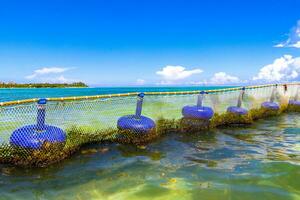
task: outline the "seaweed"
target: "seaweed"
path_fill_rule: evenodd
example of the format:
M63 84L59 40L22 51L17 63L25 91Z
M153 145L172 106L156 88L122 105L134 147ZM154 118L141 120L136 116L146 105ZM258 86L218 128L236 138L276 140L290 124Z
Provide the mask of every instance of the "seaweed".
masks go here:
M287 112L300 112L300 105L290 104L289 104L286 109Z
M65 159L69 155L66 155L64 151L62 151L64 144L62 143L51 143L45 142L41 148L39 149L30 149L12 146L7 145L1 148L1 152L5 151L8 153L5 155L1 153L0 162L5 163L7 163L19 166L34 167L40 167L47 166L58 161Z
M258 109L251 109L249 112L249 113L253 120L257 120L273 116L276 116L280 114L280 111L278 110L273 110L264 108L260 108Z
M78 150L79 150L81 146L92 143L106 141L113 138L116 133L116 130L102 130L88 131L87 129L75 126L73 126L66 130L67 138L66 143L54 143L44 142L41 148L35 149L24 148L8 145L4 145L0 147L0 163L5 163L12 164L17 166L34 167L44 167L49 165L63 160L69 157Z
M224 126L237 125L245 125L253 123L253 120L250 114L242 115L237 114L228 112L221 114L216 113L213 117L211 121L210 128L220 127Z
M210 124L210 120L194 119L186 118L182 118L179 123L179 129L181 133L193 133L200 132L200 131L209 129Z
M119 130L117 135L114 141L119 143L126 144L143 145L148 143L152 141L157 138L159 136L155 128L147 132L144 132L140 133L135 131L125 130Z
M187 119L186 118L176 119L171 119L159 118L156 122L156 127L148 132L143 133L125 130L119 130L115 128L107 129L99 129L87 126L77 126L73 125L66 129L67 139L65 143L53 143L45 142L40 149L29 149L12 146L7 144L0 146L0 163L10 164L27 167L44 167L61 161L69 157L81 148L82 146L93 143L108 142L115 142L125 144L132 144L137 146L149 143L167 134L174 133L194 133L215 128L221 128L225 126L246 125L251 124L256 120L257 120L272 116L276 116L284 112L300 112L300 106L294 105L282 104L279 110L276 111L263 108L253 109L249 110L248 114L244 115L240 115L232 113L225 113L221 114L215 113L211 120Z
M169 119L159 118L156 122L156 127L158 135L163 135L174 132L178 132L180 128L180 120L173 119Z

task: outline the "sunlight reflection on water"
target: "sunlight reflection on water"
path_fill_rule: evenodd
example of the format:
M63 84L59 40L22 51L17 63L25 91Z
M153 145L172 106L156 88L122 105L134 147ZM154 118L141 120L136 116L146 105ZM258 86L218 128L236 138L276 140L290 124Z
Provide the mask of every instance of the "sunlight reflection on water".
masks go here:
M22 199L26 198L47 199L200 199L241 199L254 199L295 199L300 198L300 119L295 113L260 121L251 126L243 128L228 128L195 134L170 134L147 146L138 147L114 144L101 144L87 146L71 158L60 163L44 169L19 169L14 167L2 166L1 171L0 187L1 195L6 199Z

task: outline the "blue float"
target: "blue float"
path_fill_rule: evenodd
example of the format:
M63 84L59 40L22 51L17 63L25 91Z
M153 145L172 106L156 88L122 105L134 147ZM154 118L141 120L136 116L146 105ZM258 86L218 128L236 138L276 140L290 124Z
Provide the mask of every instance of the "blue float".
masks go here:
M295 105L300 106L300 101L294 100L289 100L289 104L291 105Z
M262 107L267 109L274 110L279 110L279 108L280 108L278 104L274 102L265 102L261 104Z
M289 104L292 105L300 106L300 101L297 100L299 95L298 95L300 91L300 89L298 86L295 97L291 100L289 100Z
M198 96L198 98L197 105L193 106L184 106L182 110L182 116L183 114L184 118L193 119L210 120L213 117L214 113L213 109L209 107L202 106L203 98L204 98L204 94L208 94L206 92L202 91Z
M40 149L45 142L54 143L64 143L66 140L66 136L65 132L61 129L57 127L45 124L46 105L47 101L46 99L40 99L38 102L37 120L37 124L24 126L18 129L13 132L10 138L10 144L13 146L32 149Z
M248 110L244 108L235 106L231 106L227 108L227 112L236 114L241 115L246 115L248 112Z
M156 127L155 122L151 119L147 117L141 115L142 109L143 100L144 96L144 93L140 93L139 95L138 93L138 98L137 102L136 111L135 115L130 115L124 116L118 119L117 126L119 130L126 130L131 131L137 133L146 134L148 133Z
M277 90L277 83L276 85L272 92L270 99L270 101L264 102L261 104L261 107L266 109L273 110L275 111L280 109L279 103L278 105L276 102L274 102Z
M227 108L227 112L232 113L239 115L246 115L248 112L248 110L244 108L241 107L243 98L245 93L245 88L244 86L241 90L240 94L238 99L237 106L231 106Z

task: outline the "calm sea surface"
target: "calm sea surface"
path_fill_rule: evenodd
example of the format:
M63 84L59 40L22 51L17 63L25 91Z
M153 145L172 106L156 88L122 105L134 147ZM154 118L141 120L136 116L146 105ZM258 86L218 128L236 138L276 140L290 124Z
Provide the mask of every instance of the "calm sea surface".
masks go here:
M21 199L80 200L102 200L110 199L117 200L121 199L136 200L154 199L165 200L183 199L228 200L263 200L267 199L274 200L295 200L300 199L300 119L298 114L291 114L260 121L246 128L229 128L194 134L180 134L176 133L170 134L144 147L137 147L128 145L108 144L102 144L86 146L71 158L47 168L37 169L22 169L10 166L0 166L0 199L8 199L17 200Z
M93 88L47 88L35 89L37 88L31 89L0 89L0 102L25 99L37 98L58 97L81 96L86 96L106 94L116 94L120 93L139 92L153 92L176 91L186 91L201 90L216 89L227 88L225 87L211 86L213 87L115 87Z
M85 146L70 158L46 168L34 169L25 169L12 166L0 165L0 200L46 199L55 200L87 200L104 200L108 199L119 200L146 200L150 199L167 200L183 199L192 200L196 199L215 200L254 200L300 200L300 120L299 113L290 113L256 122L252 125L247 127L234 127L189 134L171 133L146 146L139 147L127 145L104 143ZM218 87L188 87L176 88L159 87L155 88L113 88L49 89L0 89L0 101L6 101L31 98L90 95L117 93L152 91L172 91L214 89Z

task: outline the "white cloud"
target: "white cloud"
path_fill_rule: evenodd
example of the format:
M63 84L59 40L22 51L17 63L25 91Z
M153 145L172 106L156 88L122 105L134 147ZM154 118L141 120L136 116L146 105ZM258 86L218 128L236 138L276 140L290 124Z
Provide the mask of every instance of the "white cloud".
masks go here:
M294 58L290 55L284 55L283 57L275 59L273 63L265 66L261 68L257 76L253 77L253 80L258 81L256 80L266 81L264 82L284 81L296 79L298 76L299 78L300 70L300 57L296 57Z
M66 77L62 75L57 77L52 78L51 82L56 83L67 83L80 82L78 80L66 78Z
M289 38L284 42L278 44L273 47L278 47L280 48L285 47L289 47L300 48L300 20L298 20L297 25L291 29L290 33L289 34Z
M279 48L285 47L283 43L279 43L279 44L273 46Z
M55 74L62 73L66 71L70 70L70 68L66 68L54 67L46 67L39 69L35 70L32 74L25 77L27 79L33 79L38 77L39 76L50 74Z
M53 67L45 67L36 70L30 75L26 76L25 78L32 81L32 82L47 83L69 83L78 82L81 80L72 79L68 78L67 79L63 73L72 69L72 68Z
M219 73L215 73L209 80L204 80L197 82L190 82L190 84L195 85L220 85L233 84L237 84L245 81L241 81L238 77L227 74L224 72L217 72Z
M45 78L45 77L41 79L41 82L54 83L68 83L79 82L79 80L71 79L64 77L66 76L60 75L62 76L55 77L51 77Z
M141 79L137 79L136 82L137 85L144 85L145 84L145 80Z
M42 83L68 83L81 82L83 81L79 80L67 78L63 75L59 75L61 76L45 76L37 78L34 79L33 82Z
M215 73L213 77L211 78L210 82L216 84L227 84L238 83L240 81L238 77L233 76L229 75L224 72L217 72L219 73Z
M297 43L292 44L292 47L299 48L300 48L300 41L295 42Z
M198 74L204 72L200 69L186 70L186 68L181 66L165 66L161 71L157 71L156 74L162 76L162 77L164 80L160 83L165 84L169 84L174 82L175 81L182 80L187 78L195 74Z

